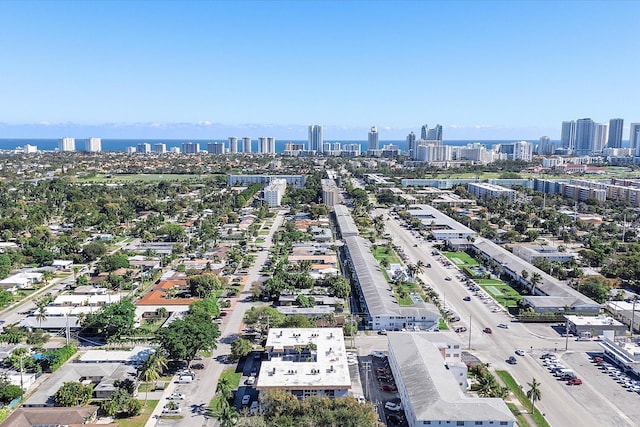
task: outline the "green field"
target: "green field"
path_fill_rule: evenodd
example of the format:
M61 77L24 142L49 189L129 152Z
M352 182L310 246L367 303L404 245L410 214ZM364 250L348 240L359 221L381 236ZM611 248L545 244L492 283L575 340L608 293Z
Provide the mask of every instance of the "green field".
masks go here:
M386 247L382 246L377 246L372 252L374 256L379 262L383 259L387 259L390 264L395 263L399 263L400 261L394 250L392 248L387 254Z
M457 266L474 266L478 265L478 262L466 253L464 252L444 252L444 254L451 262Z
M522 300L522 296L510 286L500 280L494 279L478 279L474 281L499 303L505 307L514 307L518 305L518 302Z

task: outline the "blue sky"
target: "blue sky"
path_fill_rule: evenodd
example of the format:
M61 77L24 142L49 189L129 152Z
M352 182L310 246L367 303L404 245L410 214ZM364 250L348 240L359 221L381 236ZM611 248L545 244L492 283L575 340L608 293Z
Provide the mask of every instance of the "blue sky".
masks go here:
M1 1L0 6L0 137L59 137L64 130L68 136L145 137L223 138L230 135L272 135L280 139L306 139L307 124L325 125L325 139L365 139L369 126L377 125L383 139L403 139L411 129L418 134L420 125L442 123L446 139L532 139L544 135L558 139L562 120L590 117L600 123L619 116L627 123L640 121L638 71L640 67L639 2L471 1L434 2L296 1L211 2Z

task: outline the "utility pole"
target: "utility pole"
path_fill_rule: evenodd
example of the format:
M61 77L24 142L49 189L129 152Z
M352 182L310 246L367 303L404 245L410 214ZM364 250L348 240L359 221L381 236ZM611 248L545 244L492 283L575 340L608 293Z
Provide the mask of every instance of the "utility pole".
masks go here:
M469 340L468 349L471 350L471 341L472 323L472 316L470 313L469 320Z
M568 349L569 333L568 319L566 319L565 326L565 335L566 339L565 344L565 351L569 350Z
M638 297L637 295L633 297L632 315L630 327L630 334L631 338L633 338L635 315L635 307Z

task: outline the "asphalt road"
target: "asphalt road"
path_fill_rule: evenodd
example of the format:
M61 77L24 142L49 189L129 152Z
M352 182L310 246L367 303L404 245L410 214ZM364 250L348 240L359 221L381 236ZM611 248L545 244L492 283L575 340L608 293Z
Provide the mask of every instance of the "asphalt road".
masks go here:
M612 406L607 396L591 393L586 405L584 399L577 399L572 390L568 390L564 382L557 381L537 360L542 353L557 351L559 358L574 353L584 354L588 351L601 351L596 342L578 342L570 338L568 342L548 325L513 323L509 314L503 311L491 312L498 304L491 302L487 303L468 290L456 277L462 273L454 266L444 266L439 257L431 255L433 249L432 245L416 237L408 230L402 228L397 220L390 218L386 223L386 232L392 235L395 243L404 248L409 262L414 263L421 259L425 264L432 263L420 277L437 291L445 302L461 319L455 326L466 326L469 331L458 334L467 349L494 368L507 370L526 390L533 377L541 382L542 400L536 403L537 408L544 414L551 425L558 426L578 425L583 426L622 425L638 425L629 422L633 419L624 413L628 409ZM526 353L525 357L517 356L518 365L508 365L505 360L517 349L524 349ZM373 214L386 216L387 210L377 209ZM481 332L484 327L490 327L494 333L488 334ZM496 326L505 322L510 329L501 329ZM471 296L471 301L462 301L465 296ZM451 281L443 280L447 276L452 277ZM568 352L564 351L568 344Z
M158 404L145 426L149 427L158 426L172 426L187 427L217 425L217 421L207 417L205 411L210 401L214 398L216 386L219 378L223 371L229 368L235 369L236 364L223 364L218 361L219 356L230 355L230 343L237 338L242 326L242 322L245 312L255 304L250 301L251 294L250 292L251 284L259 278L261 269L269 254L268 250L271 246L272 237L282 223L285 213L282 209L275 218L268 235L264 236L265 242L261 245L266 250L258 252L255 263L249 270L248 274L249 278L242 292L233 304L233 308L224 319L221 328L221 337L216 349L212 352L212 359L206 362L204 370L196 371L196 381L190 384L178 385L174 383L165 390L164 397ZM166 397L175 389L186 395L187 399L180 404L183 408L182 419L168 419L158 418L166 401ZM241 399L245 389L241 382L237 396Z

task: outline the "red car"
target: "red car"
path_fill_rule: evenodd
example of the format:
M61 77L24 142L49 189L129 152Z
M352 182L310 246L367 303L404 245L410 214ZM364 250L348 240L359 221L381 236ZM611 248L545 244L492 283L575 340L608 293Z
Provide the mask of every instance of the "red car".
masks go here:
M580 385L582 384L582 380L579 378L573 378L567 382L567 385Z
M393 385L383 385L379 387L380 390L388 392L393 392L397 391L397 387Z
M492 332L491 328L487 327L483 329L483 332L489 334L493 333Z

